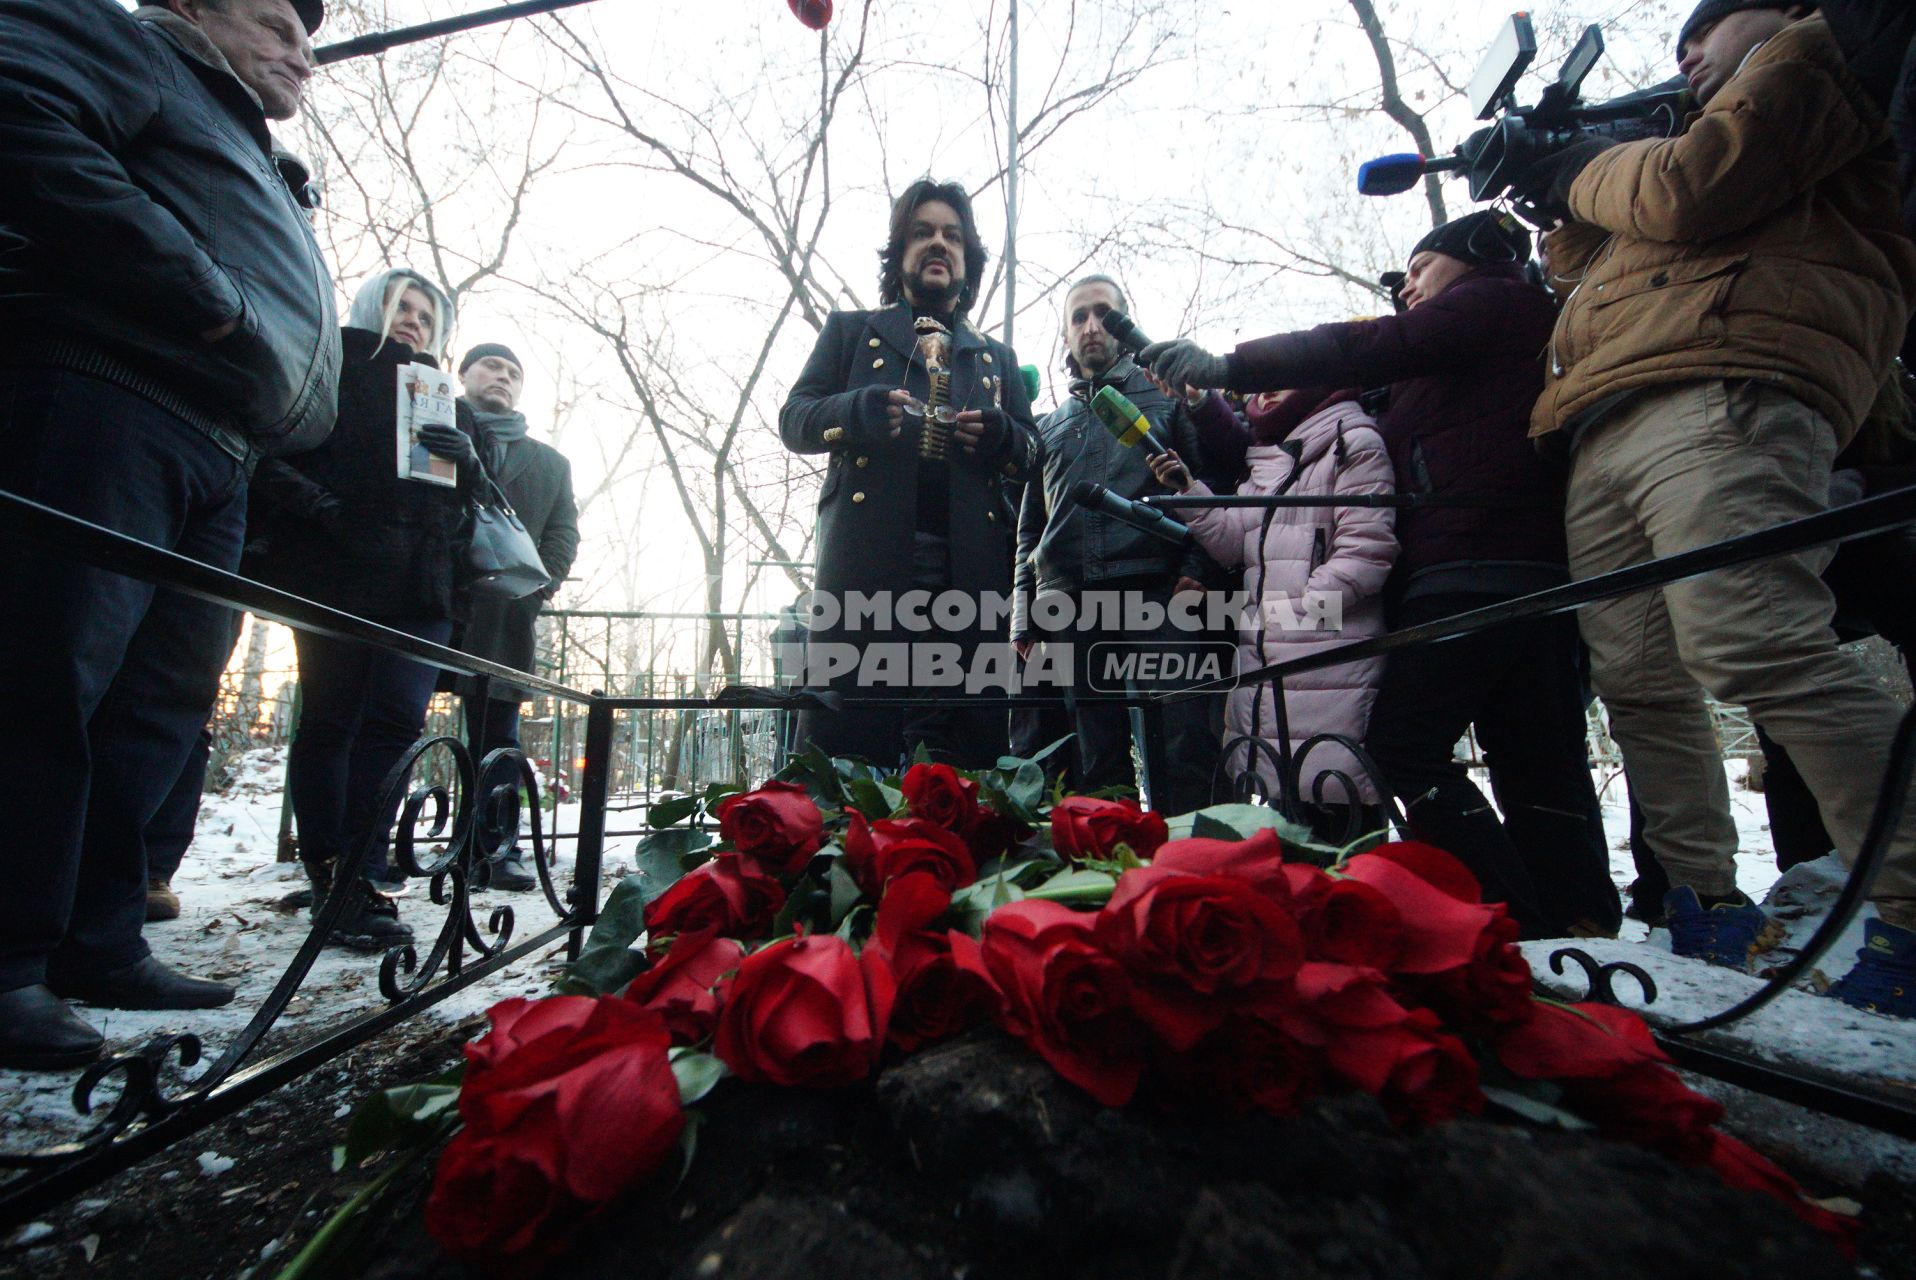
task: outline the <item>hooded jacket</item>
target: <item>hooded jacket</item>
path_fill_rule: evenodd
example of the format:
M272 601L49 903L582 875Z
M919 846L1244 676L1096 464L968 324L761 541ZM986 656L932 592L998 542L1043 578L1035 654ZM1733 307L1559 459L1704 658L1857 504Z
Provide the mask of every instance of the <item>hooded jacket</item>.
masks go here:
M398 369L409 363L438 364L429 353L418 353L372 329L348 327L341 333L344 358L340 379L337 428L314 450L261 464L249 493L249 536L246 572L269 584L344 611L377 620L434 621L453 618L466 536L466 476L458 489L398 478L396 461ZM379 316L388 281L401 274L443 299L439 291L413 272L384 272L362 285L348 314ZM435 344L442 345L449 322L436 325Z
M1749 379L1780 388L1834 423L1839 444L1849 441L1877 395L1903 338L1916 288L1916 249L1902 227L1895 154L1883 115L1845 63L1824 19L1812 16L1791 25L1758 48L1678 138L1620 144L1599 154L1573 183L1569 201L1575 220L1547 238L1553 281L1569 294L1551 342L1547 385L1532 417L1532 433L1541 435L1578 422L1632 390L1691 381Z
M1191 511L1192 534L1210 555L1227 568L1242 567L1251 610L1239 632L1239 670L1248 671L1386 632L1382 594L1400 546L1394 534L1395 513L1389 508L1286 507ZM1393 467L1374 422L1355 402L1339 401L1319 410L1293 430L1282 444L1252 446L1245 455L1250 477L1237 489L1240 495L1350 496L1394 493ZM1336 734L1361 744L1383 671L1381 656L1304 673L1285 681L1285 710L1292 753L1317 734ZM1247 735L1278 747L1273 687L1264 681L1233 690L1227 709L1227 767L1236 772L1245 768L1244 747L1229 745ZM1370 776L1346 748L1328 743L1308 753L1299 783L1303 800L1310 801L1318 777L1335 770L1356 781L1363 804L1381 802ZM1322 798L1329 803L1349 803L1340 783L1326 779ZM1257 771L1268 788L1276 783L1269 756L1257 750ZM1313 611L1327 606L1329 619L1342 622L1335 630L1315 621ZM1196 496L1212 492L1199 480L1190 491Z
M136 19L110 0L0 0L0 147L10 171L0 190L0 359L75 369L187 407L181 415L238 434L269 455L312 447L333 422L340 351L329 275L304 212L280 175L260 103L215 53L165 22ZM199 335L237 321L231 335L210 344Z
M1567 580L1561 477L1527 439L1531 410L1542 384L1541 357L1556 317L1551 298L1512 265L1476 266L1435 298L1402 314L1324 326L1240 344L1230 359L1238 390L1321 385L1390 386L1389 402L1377 424L1391 455L1398 491L1486 501L1492 505L1406 509L1396 528L1402 547L1393 588L1406 593L1459 590L1517 594L1545 588Z

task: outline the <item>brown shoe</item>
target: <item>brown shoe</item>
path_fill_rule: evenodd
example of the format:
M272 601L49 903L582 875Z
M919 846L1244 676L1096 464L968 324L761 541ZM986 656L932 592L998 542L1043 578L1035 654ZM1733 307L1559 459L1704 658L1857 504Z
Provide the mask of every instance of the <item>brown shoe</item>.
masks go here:
M180 898L170 887L170 879L149 878L146 894L145 921L150 922L172 920L178 918L181 908Z

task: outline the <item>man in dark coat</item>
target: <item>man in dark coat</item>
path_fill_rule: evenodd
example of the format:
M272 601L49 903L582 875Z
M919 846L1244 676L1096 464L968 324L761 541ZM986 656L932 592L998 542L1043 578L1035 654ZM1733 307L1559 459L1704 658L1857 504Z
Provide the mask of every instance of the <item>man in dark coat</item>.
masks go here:
M1566 583L1561 479L1528 442L1529 414L1543 382L1540 359L1556 317L1550 296L1523 275L1529 237L1504 215L1480 211L1427 233L1410 255L1402 314L1256 339L1219 358L1184 340L1150 347L1142 354L1167 381L1254 391L1329 384L1389 385L1389 403L1378 419L1402 493L1483 499L1485 505L1414 507L1399 514L1401 549L1389 591L1393 628L1408 627ZM1391 654L1365 741L1416 835L1457 855L1479 876L1487 899L1506 902L1528 936L1616 931L1621 915L1589 771L1575 620L1556 616ZM1489 765L1503 821L1453 756L1454 745L1473 724Z
M1004 488L1035 475L1041 452L1015 353L977 330L967 318L987 257L963 187L920 180L898 197L881 259L880 310L833 313L779 414L781 438L794 452L828 455L819 508L817 567L804 684L838 690L851 704L841 711L804 713L798 743L890 767L922 746L937 758L968 767L990 766L1007 747L1005 712L990 695L1016 681L1007 634L1012 568L1013 514ZM874 706L870 702L915 697L970 698L966 707ZM877 612L859 611L868 598Z
M8 169L0 204L0 488L228 571L239 564L248 470L258 453L309 447L331 428L340 355L329 275L300 202L277 170L267 122L295 116L312 69L309 36L321 20L320 0L176 0L131 14L110 0L0 0L0 150ZM140 834L179 774L211 709L228 644L228 610L45 552L12 545L0 568L0 702L25 730L0 741L7 825L0 839L0 1064L33 1069L77 1065L98 1057L104 1041L60 997L107 1008L206 1008L232 999L232 986L190 978L157 961L141 936L147 882Z
M539 611L560 589L576 557L579 543L578 516L568 459L552 446L529 438L526 417L516 408L523 391L523 366L514 352L504 344L486 343L470 349L458 367L464 391L458 407L477 436L482 461L539 548L550 581L544 589L516 600L474 595L457 644L463 651L524 671L536 670L535 627ZM478 758L502 748L518 749L521 704L530 694L518 686L494 684L483 712L468 701L469 720L484 715ZM516 847L517 811L500 815L503 838L490 857L490 883L496 888L520 892L532 888L537 880L520 862Z
M1163 392L1103 327L1103 316L1129 306L1117 284L1107 276L1091 275L1077 281L1066 294L1064 322L1070 397L1038 424L1044 452L1041 476L1026 487L1019 516L1012 637L1023 658L1039 643L1070 646L1073 697L1065 731L1075 733L1068 784L1077 791L1132 785L1132 714L1125 705L1077 699L1117 690L1093 668L1104 655L1133 652L1140 646L1187 651L1207 638L1201 631L1181 632L1166 613L1173 596L1223 585L1221 570L1193 541L1182 547L1073 500L1077 485L1090 481L1127 500L1169 492L1149 470L1147 444L1121 445L1091 410L1092 397L1111 386L1131 402L1182 457L1204 470L1196 427L1179 400ZM1169 813L1183 813L1207 805L1223 732L1220 696L1176 701L1164 708L1159 740L1140 735L1150 804ZM1045 632L1032 619L1031 600L1040 596L1065 596L1073 602L1070 631ZM1114 602L1121 611L1114 617L1101 610Z

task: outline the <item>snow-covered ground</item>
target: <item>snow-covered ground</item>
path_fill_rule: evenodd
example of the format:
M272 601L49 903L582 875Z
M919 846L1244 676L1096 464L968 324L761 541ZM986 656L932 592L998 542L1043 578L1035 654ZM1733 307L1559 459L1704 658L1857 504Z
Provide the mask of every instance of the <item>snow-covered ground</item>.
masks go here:
M183 903L180 919L147 926L147 936L159 957L190 972L237 983L239 998L223 1009L180 1014L82 1009L108 1037L110 1054L134 1050L156 1034L191 1031L203 1037L209 1062L234 1038L258 1008L307 933L307 914L284 903L305 882L298 865L276 863L284 753L270 748L243 757L226 792L205 797L194 846L174 883ZM1916 1083L1916 1025L1855 1011L1808 993L1789 993L1775 1005L1720 1037L1766 1056L1907 1086ZM1770 850L1763 799L1743 787L1743 762L1727 764L1740 843L1739 884L1758 901L1772 897L1790 915L1791 947L1806 938L1841 882L1834 859L1798 869L1780 884ZM1660 998L1644 1012L1654 1021L1683 1021L1729 1006L1758 980L1669 956L1667 935L1628 921L1621 941L1576 943L1600 960L1629 959L1653 973ZM294 1042L384 1004L378 990L378 956L331 949L324 952L275 1030L280 1043ZM73 1074L0 1072L0 1146L13 1151L76 1135L86 1126L70 1105ZM536 955L445 1000L424 1015L447 1023L463 1019L506 997L543 993L556 971L555 952ZM1634 879L1622 778L1598 771L1614 877L1621 888ZM541 930L555 919L542 893L476 893L472 916L483 924L499 904L513 906L518 938ZM417 884L400 906L424 949L446 916ZM636 837L609 839L603 876L608 887L626 873ZM1861 921L1819 967L1831 979L1845 972L1860 941ZM575 846L561 839L554 880L569 884ZM1533 967L1550 983L1546 959L1559 943L1528 944ZM556 816L559 833L577 832L578 806L563 805ZM609 825L614 832L637 826L632 814L613 814ZM1560 990L1581 996L1580 973L1573 967ZM1618 994L1635 1003L1634 983L1619 979Z
M108 1055L133 1051L156 1035L191 1031L205 1043L205 1061L186 1075L202 1071L232 1042L262 1004L309 932L308 912L284 901L306 885L300 865L276 862L284 766L284 749L268 747L235 761L233 782L223 793L204 796L194 843L173 883L183 905L178 920L147 924L144 934L158 957L193 974L235 983L239 996L224 1008L176 1014L79 1008L79 1012L106 1034ZM379 956L327 948L270 1034L272 1044L294 1044L386 1004L379 991ZM75 1136L88 1126L71 1105L75 1073L27 1073L0 1069L0 1147L15 1151ZM549 988L561 950L528 957L437 1004L423 1016L454 1023L514 995L537 995ZM483 929L497 906L512 906L515 938L523 938L545 929L557 919L541 891L474 893L471 914ZM401 917L412 926L422 958L446 919L446 909L432 904L425 883L415 883L401 900ZM604 869L607 886L626 873L635 839L608 840ZM572 880L574 842L558 841L554 879L562 888ZM560 806L558 830L577 832L578 807ZM103 1085L99 1101L110 1101L111 1088Z

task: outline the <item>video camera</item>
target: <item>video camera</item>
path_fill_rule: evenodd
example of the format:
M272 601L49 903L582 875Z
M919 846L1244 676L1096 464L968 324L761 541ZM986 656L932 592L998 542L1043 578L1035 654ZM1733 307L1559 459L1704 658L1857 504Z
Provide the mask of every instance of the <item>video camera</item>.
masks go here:
M1495 122L1474 134L1448 158L1401 154L1377 158L1359 167L1358 189L1364 195L1385 196L1411 191L1428 173L1463 172L1473 201L1492 201L1508 195L1530 162L1570 144L1580 133L1623 141L1676 135L1695 102L1681 78L1599 104L1581 102L1582 84L1601 58L1605 46L1600 28L1593 24L1586 29L1534 107L1516 106L1516 84L1537 57L1534 27L1528 12L1513 13L1486 55L1466 93L1476 119Z

